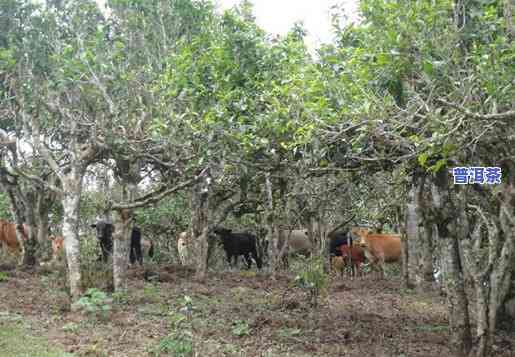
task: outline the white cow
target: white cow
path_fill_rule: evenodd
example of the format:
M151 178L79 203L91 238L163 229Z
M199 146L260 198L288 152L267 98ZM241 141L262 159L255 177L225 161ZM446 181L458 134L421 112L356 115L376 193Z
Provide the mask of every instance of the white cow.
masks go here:
M189 261L190 251L189 243L190 245L189 232L185 231L179 234L177 242L177 246L179 257L180 260L182 265L188 265Z

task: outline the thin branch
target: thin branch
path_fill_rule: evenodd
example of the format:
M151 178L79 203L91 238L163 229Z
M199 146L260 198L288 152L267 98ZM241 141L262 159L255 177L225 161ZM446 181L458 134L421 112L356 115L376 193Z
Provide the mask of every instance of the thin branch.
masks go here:
M39 177L32 175L26 173L16 168L14 170L16 174L25 178L29 180L37 183L46 188L59 194L64 194L64 191L60 188L54 185L48 183Z
M133 209L143 207L157 202L169 195L192 185L196 183L203 177L207 170L207 168L204 168L201 173L193 178L171 188L167 189L161 188L131 202L122 203L116 203L112 205L112 209L117 210L129 209Z
M470 110L458 104L449 102L443 99L436 99L436 101L440 103L458 110L463 113L468 117L470 117L481 120L504 120L515 119L515 111L508 111L503 113L487 114L480 114L471 112Z

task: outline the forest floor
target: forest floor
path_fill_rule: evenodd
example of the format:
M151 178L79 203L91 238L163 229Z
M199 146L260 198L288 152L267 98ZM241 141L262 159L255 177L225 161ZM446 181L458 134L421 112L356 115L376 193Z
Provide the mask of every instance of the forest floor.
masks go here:
M291 276L281 275L274 282L263 274L252 272L211 272L204 283L193 281L191 270L172 265L159 267L159 282L145 282L143 269L130 269L129 290L127 294L115 294L113 298L100 304L111 308L104 314L88 314L70 311L68 298L56 273L51 271L27 272L15 270L4 271L0 284L0 357L31 356L294 356L381 356L410 357L451 356L448 347L448 322L443 298L436 292L429 290L422 293L404 289L398 280L374 280L369 276L353 280L333 278L327 294L317 309L309 308L305 292L291 285ZM494 344L495 356L514 356L514 337L498 336Z

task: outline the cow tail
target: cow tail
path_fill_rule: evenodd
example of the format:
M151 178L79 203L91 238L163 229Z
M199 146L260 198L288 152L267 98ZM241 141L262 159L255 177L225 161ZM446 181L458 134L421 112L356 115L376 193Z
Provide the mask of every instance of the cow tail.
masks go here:
M154 245L152 241L150 241L150 247L148 252L148 256L151 258L153 258L154 254Z
M262 261L260 253L259 255L257 249L254 249L253 255L254 255L258 269L261 269L262 267Z

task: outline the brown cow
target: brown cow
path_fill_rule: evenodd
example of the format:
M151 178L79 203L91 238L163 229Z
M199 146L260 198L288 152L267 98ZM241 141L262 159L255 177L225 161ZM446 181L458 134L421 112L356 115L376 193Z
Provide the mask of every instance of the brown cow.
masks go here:
M57 261L61 252L64 248L64 237L60 236L49 235L51 236L47 237L51 240L52 250L52 261Z
M343 259L345 265L347 265L350 257L351 265L351 276L358 276L360 271L360 266L364 263L365 259L365 251L359 246L354 246L342 245L337 248L342 252L341 258Z
M17 255L21 252L21 248L16 236L16 224L11 223L4 220L0 220L0 242L7 246L8 249L12 254ZM27 239L27 229L24 225L22 239Z
M378 267L381 273L381 276L384 277L384 263L400 262L401 258L401 237L397 234L382 234L370 233L364 230L360 231L356 230L356 234L360 237L359 245L365 250L365 255L374 268Z

